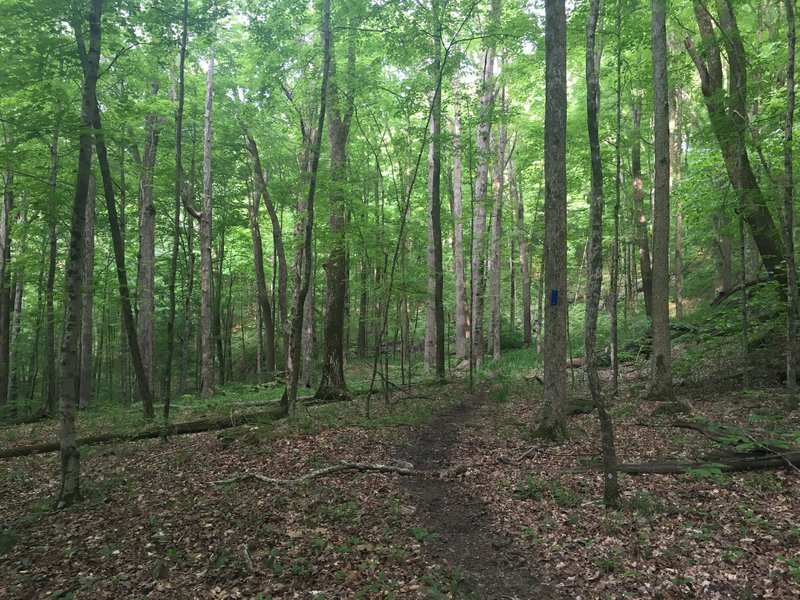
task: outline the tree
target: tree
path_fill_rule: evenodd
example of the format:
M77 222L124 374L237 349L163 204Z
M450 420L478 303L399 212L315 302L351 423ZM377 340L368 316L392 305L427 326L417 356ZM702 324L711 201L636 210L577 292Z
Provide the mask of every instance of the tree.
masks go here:
M95 125L97 106L96 92L100 57L102 0L91 0L88 16L89 31L88 48L84 37L83 15L76 10L72 24L83 74L78 166L70 229L70 241L66 277L66 290L67 298L64 335L62 339L60 355L60 383L59 388L60 422L59 433L61 468L61 483L57 503L58 508L68 507L80 499L80 455L76 440L75 422L78 356L82 302L81 288L82 284L86 203L89 190L92 150L92 130Z
M743 217L748 225L763 263L771 277L786 289L785 253L782 241L757 180L750 162L746 141L748 130L747 79L746 56L731 0L716 0L718 17L714 20L705 2L694 0L694 11L702 43L698 49L689 35L685 39L685 45L696 67L712 128L720 146L731 185L738 194ZM725 47L728 66L728 78L723 78L721 46ZM715 24L720 31L722 43L715 34Z
M458 73L453 76L453 95L455 99L453 121L453 145L451 210L453 218L453 240L455 303L455 326L456 358L459 363L469 355L468 341L469 306L467 302L466 291L466 275L464 251L464 242L462 166L461 128L460 103L458 97L459 92Z
M795 407L797 403L796 393L797 329L798 295L794 241L794 193L793 170L793 135L795 100L795 68L796 34L794 0L784 0L787 25L787 44L788 48L786 70L787 103L784 132L784 205L787 279L787 354L786 369L788 402L790 407Z
M90 178L85 211L85 238L83 282L83 309L81 325L81 334L79 392L79 407L83 409L90 405L93 393L93 315L94 293L95 241L95 210L96 182L93 173Z
M595 51L595 38L600 5L600 0L591 0L586 32L587 37L585 67L587 90L587 124L591 158L590 232L587 249L588 261L584 324L585 367L590 391L597 410L601 429L604 473L604 501L607 508L616 508L619 504L619 488L612 421L606 407L605 395L599 378L596 348L597 327L602 281L602 217L604 200L603 195L603 179L598 124L599 99L600 95L599 77L600 53Z
M652 0L652 34L654 129L655 174L654 181L652 295L651 306L653 350L651 357L651 377L650 396L655 399L670 399L672 395L672 380L669 320L669 279L670 189L670 154L669 111L667 71L666 14L666 0Z
M565 367L568 300L567 295L566 232L567 219L566 156L567 95L566 80L566 17L564 0L547 0L545 6L546 66L546 97L544 138L545 162L545 236L544 287L546 294L543 353L544 357L544 407L539 432L545 437L559 439L566 436L566 372Z

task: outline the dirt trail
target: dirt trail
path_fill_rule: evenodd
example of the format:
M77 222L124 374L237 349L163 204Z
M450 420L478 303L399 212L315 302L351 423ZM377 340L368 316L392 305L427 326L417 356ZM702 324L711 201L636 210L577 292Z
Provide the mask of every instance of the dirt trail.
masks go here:
M464 578L459 587L459 598L494 600L542 600L561 597L554 590L548 589L537 579L537 568L534 551L524 553L512 545L511 534L498 530L489 520L485 503L472 495L464 484L456 479L406 478L404 485L410 496L409 501L416 509L415 518L436 538L425 541L423 553L428 561L441 566L443 572L448 575L459 569ZM452 449L459 436L459 429L487 399L487 386L480 386L462 401L434 419L429 425L412 435L398 451L400 457L407 460L420 470L437 470L452 467L451 457Z

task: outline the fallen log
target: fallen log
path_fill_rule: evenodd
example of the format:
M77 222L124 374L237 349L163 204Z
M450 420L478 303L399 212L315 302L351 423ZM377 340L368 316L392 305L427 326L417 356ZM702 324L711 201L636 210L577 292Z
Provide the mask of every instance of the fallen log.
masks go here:
M800 449L787 452L766 454L761 453L746 455L741 454L725 456L715 455L713 462L684 462L664 460L657 460L644 463L624 463L617 465L617 471L632 474L682 474L713 467L718 469L722 472L740 472L784 468L796 469L795 465L800 461ZM598 463L577 471L580 472L602 470L602 464Z
M267 418L274 419L279 419L285 416L280 406L276 406L268 411L231 415L188 422L170 424L165 427L153 427L139 431L127 433L107 433L84 437L77 440L78 447L114 442L125 442L156 438L221 430L241 425L251 421ZM0 459L17 457L43 453L59 452L60 442L48 442L46 443L19 446L0 450Z
M737 285L727 290L721 290L712 302L710 306L713 308L718 306L735 293L753 286L766 283L772 280L770 276L763 276Z

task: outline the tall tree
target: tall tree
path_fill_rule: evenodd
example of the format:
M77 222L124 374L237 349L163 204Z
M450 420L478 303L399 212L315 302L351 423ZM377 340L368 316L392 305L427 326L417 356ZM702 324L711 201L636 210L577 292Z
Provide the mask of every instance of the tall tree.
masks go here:
M489 350L492 354L494 360L499 360L501 351L501 278L502 264L501 260L502 224L505 183L504 177L505 173L507 134L506 126L503 122L505 110L505 87L500 93L500 117L501 121L497 128L497 154L493 174L493 198L494 202L491 214L491 237L488 263L489 295Z
M59 508L67 507L80 499L80 455L77 445L75 424L78 360L82 296L81 292L83 268L85 215L91 173L92 135L97 107L96 94L100 56L102 0L91 0L88 16L89 31L88 48L84 36L84 16L76 8L72 24L83 74L83 78L77 177L71 217L69 254L67 259L65 325L60 354L60 384L59 388L60 422L59 434L61 467L61 481L57 504Z
M85 214L85 239L83 281L83 309L81 325L81 341L79 391L79 407L83 409L90 405L93 393L93 324L95 247L95 226L96 184L95 177L91 173L87 196Z
M12 294L10 271L11 253L11 215L13 208L13 173L9 160L4 168L3 190L2 201L0 201L0 407L7 405L10 373L11 337ZM9 140L6 134L4 125L4 141L7 145Z
M451 209L453 221L453 239L455 302L455 346L456 358L458 362L468 357L468 337L469 307L466 294L466 276L464 247L462 164L461 133L461 125L458 74L454 74L452 83L454 100L453 131L452 188L451 198L452 202Z
M633 139L631 143L631 166L633 185L633 209L635 214L639 253L639 261L645 305L646 316L651 316L652 296L652 266L649 243L648 221L645 211L643 182L641 162L641 138L642 100L640 90L636 95L633 108Z
M604 501L607 508L616 508L619 504L619 490L612 420L606 408L605 395L600 381L596 349L597 326L602 282L602 244L603 180L599 135L598 119L600 91L599 78L600 53L595 50L596 31L601 0L590 0L590 9L586 32L585 72L587 87L587 123L591 160L590 231L587 249L588 258L584 324L585 367L590 391L597 410L601 429L604 473Z
M531 300L531 278L525 221L524 203L516 177L514 160L509 160L509 188L514 207L516 236L519 255L519 261L522 280L522 312L523 342L526 347L530 347L532 339L531 312L532 307Z
M295 233L302 234L302 257L295 262L294 282L296 292L292 308L287 362L286 385L280 402L285 413L290 414L294 411L300 374L301 344L306 299L310 288L313 247L312 241L314 206L322 133L324 127L327 103L327 94L331 60L330 0L325 0L323 8L322 23L323 63L319 114L313 141L309 149L309 179L307 199L305 205L305 216L302 220L302 228Z
M545 236L544 287L546 294L543 353L544 357L544 407L540 429L542 436L558 439L566 436L566 371L567 317L566 210L567 198L566 175L566 133L567 111L566 62L566 17L564 0L545 0L546 90L544 145L545 149Z
M138 334L144 367L149 386L154 390L155 330L155 226L156 212L153 199L154 170L160 132L158 115L153 111L146 114L144 126L145 138L143 150L139 163L139 251L136 289L138 301ZM158 80L151 83L151 93L155 98L159 89Z
M672 397L672 378L669 321L669 250L670 220L670 155L669 110L667 71L666 0L652 0L652 55L653 69L654 143L655 160L654 169L652 298L651 306L652 330L651 381L650 394L653 399L668 399Z
M329 198L329 228L332 239L330 252L324 264L326 279L326 310L324 332L324 349L320 383L314 397L324 401L335 401L349 396L344 375L344 348L345 310L348 274L346 235L347 208L345 199L347 180L347 146L354 108L351 91L341 90L341 85L336 79L335 61L332 61L330 69L333 77L328 92L327 112L330 154L331 192ZM351 39L348 49L346 80L349 86L352 82L355 66L355 48Z
M787 25L787 41L788 49L786 71L787 102L784 133L784 200L787 280L788 287L787 302L787 359L786 366L788 402L791 408L797 405L796 363L797 359L797 324L798 296L794 240L793 132L795 101L795 67L796 33L794 0L784 0Z
M474 367L482 364L484 356L484 328L485 276L487 213L490 197L488 193L488 185L490 158L490 145L494 103L494 67L496 48L493 36L483 54L483 62L480 92L479 122L476 135L477 162L474 189L474 200L472 232L471 283L471 356ZM493 0L491 10L493 16L499 14L499 0Z
M786 284L785 253L780 233L775 224L750 162L746 140L748 132L747 75L745 52L731 0L716 0L717 19L712 16L706 3L700 0L694 0L694 11L702 43L697 47L690 36L685 37L685 45L697 69L712 128L721 149L730 182L738 195L743 216L750 230L763 263L771 277L785 288ZM723 78L723 65L720 46L725 46L729 75ZM721 40L715 35L715 25L720 30Z

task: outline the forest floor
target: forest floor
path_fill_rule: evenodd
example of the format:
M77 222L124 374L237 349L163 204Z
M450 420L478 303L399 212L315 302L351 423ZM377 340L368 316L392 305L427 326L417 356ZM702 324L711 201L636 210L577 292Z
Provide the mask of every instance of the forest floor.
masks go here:
M624 508L615 512L602 508L602 474L583 469L600 458L596 418L592 413L570 418L571 440L558 446L531 437L541 406L540 384L518 372L500 372L471 391L464 381L422 386L376 403L368 420L363 402L304 408L296 418L281 422L257 422L225 431L82 448L83 502L67 510L53 511L60 465L56 453L2 460L0 483L0 598L261 598L285 599L394 598L483 598L489 600L567 598L796 598L800 587L800 475L792 469L722 474L712 467L681 475L622 476ZM628 366L624 391L613 404L620 461L641 462L656 458L694 460L718 445L697 432L668 426L671 417L652 416L656 404L640 401L643 372ZM694 385L680 397L697 418L743 428L759 439L783 439L800 446L798 414L784 416L778 389L732 391ZM250 478L215 484L253 472L275 478L294 478L340 461L410 467L422 474L344 470L297 484L272 484ZM0 442L6 447L53 437L54 425L45 423L0 430Z

